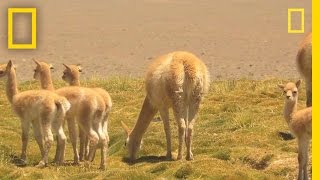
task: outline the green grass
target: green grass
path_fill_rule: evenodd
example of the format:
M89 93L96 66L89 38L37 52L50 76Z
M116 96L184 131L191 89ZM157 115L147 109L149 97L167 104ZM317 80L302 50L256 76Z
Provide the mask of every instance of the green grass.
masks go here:
M82 164L78 166L57 166L51 165L43 169L38 169L33 166L40 160L39 151L31 130L28 148L28 166L23 168L17 167L11 162L13 156L19 156L21 150L20 125L19 119L13 114L4 92L4 83L0 82L0 106L1 110L0 131L0 179L110 179L173 179L177 178L204 179L293 179L297 172L297 150L295 140L284 141L276 133L289 130L282 117L283 99L281 92L276 85L282 81L277 79L256 81L248 80L215 81L211 83L210 91L201 105L201 109L195 125L193 148L194 160L190 162L185 160L177 161L164 161L160 157L166 155L166 147L165 136L162 122L152 122L144 137L143 147L139 152L139 161L134 164L129 164L122 160L126 153L126 149L124 148L125 134L119 122L123 121L132 127L137 119L145 94L143 80L129 77L116 77L107 79L90 79L82 82L83 86L104 88L111 94L114 104L110 119L109 134L111 140L109 146L109 153L106 171L98 171L100 153L97 153L95 160L89 167ZM171 113L170 117L172 130L173 153L175 158L177 153L178 139L177 127ZM21 83L19 88L23 90L39 88L39 84L33 81ZM70 143L67 144L66 157L67 162L71 162L73 155ZM304 87L300 89L300 107L305 105ZM59 80L54 86L59 87L66 85ZM50 150L50 161L53 157L55 146Z

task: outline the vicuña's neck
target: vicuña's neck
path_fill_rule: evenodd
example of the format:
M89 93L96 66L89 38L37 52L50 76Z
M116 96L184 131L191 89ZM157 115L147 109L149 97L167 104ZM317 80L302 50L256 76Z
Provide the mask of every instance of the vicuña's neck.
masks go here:
M154 108L150 102L148 97L145 98L145 99L141 110L137 121L131 133L129 138L132 140L137 141L141 141L143 135L146 131L150 123L154 116L157 112L157 109Z
M80 81L78 77L77 79L75 79L69 83L71 87L72 86L80 86Z
M7 97L10 103L12 103L13 99L14 96L19 93L17 86L17 81L16 74L14 69L11 69L7 76L8 76L6 88L6 91Z
M51 73L50 70L46 72L42 72L41 77L40 75L41 88L47 90L54 91L54 88L51 77Z
M289 125L290 121L291 122L292 117L297 111L297 100L293 102L287 102L285 103L284 114L285 119Z

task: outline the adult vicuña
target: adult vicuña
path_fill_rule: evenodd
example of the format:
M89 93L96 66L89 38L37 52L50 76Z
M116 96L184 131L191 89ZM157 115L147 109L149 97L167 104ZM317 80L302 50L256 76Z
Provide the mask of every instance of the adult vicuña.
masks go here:
M303 40L300 45L299 51L298 51L296 59L298 69L301 75L304 77L306 86L306 90L307 102L306 101L307 107L313 106L312 105L312 33L309 33Z
M68 83L69 83L70 86L80 86L80 73L82 72L82 68L80 66L76 65L70 65L62 64L64 65L66 69L63 72L63 74L62 79ZM108 118L110 114L112 106L112 100L108 92L105 90L101 88L91 88L95 91L101 96L102 96L106 105L105 111L102 124L103 130L108 141L109 143L108 128ZM83 151L83 147L80 147L80 161L84 155L87 156L87 149L86 147L86 151ZM87 141L86 139L86 144L85 146L87 147Z
M293 134L297 137L298 145L298 155L299 169L298 180L308 180L308 173L307 169L308 163L308 157L309 145L312 135L312 107L310 107L297 111L298 101L298 88L302 82L300 80L295 83L290 82L285 85L277 85L284 91L285 99L284 116L287 123L289 127Z
M78 163L79 159L79 155L76 147L77 143L76 120L80 129L80 144L84 144L86 135L88 136L89 142L89 153L88 160L92 161L99 141L102 145L101 154L102 154L101 159L100 168L105 170L105 162L107 147L107 139L102 129L102 125L103 117L105 110L105 104L102 97L94 91L89 88L72 86L65 87L55 90L56 93L67 98L71 104L71 109L67 112L66 117L68 124L70 139L72 143L74 154L74 163ZM40 80L42 89L54 90L53 84L51 78L50 65L46 63L34 60L37 65L34 74L34 78Z
M194 121L204 94L207 92L209 85L209 75L206 67L204 63L194 55L188 52L183 52L177 51L158 57L149 67L146 74L146 80L145 82L147 95L146 96L137 121L133 129L131 131L122 121L122 124L128 135L127 141L127 145L130 160L135 160L137 152L140 146L143 134L144 134L155 114L159 111L164 124L164 128L166 136L167 146L167 152L166 157L170 159L172 158L171 145L171 137L169 119L169 108L173 109L174 116L178 125L179 143L178 154L177 159L182 159L183 142L186 141L187 152L186 159L191 160L194 158L191 150Z
M28 135L30 123L33 125L34 135L39 147L41 152L42 160L39 162L38 167L42 167L48 164L48 153L53 141L53 137L51 127L58 133L59 153L57 156L57 163L63 163L65 144L66 137L62 127L62 123L66 113L70 108L70 104L67 99L63 97L49 91L43 90L32 90L21 92L18 91L17 85L16 72L12 61L9 61L8 64L0 65L0 78L7 76L6 87L6 91L7 97L9 101L12 105L13 110L19 117L21 121L22 133L22 148L21 159L25 161L26 159L26 153L28 141Z

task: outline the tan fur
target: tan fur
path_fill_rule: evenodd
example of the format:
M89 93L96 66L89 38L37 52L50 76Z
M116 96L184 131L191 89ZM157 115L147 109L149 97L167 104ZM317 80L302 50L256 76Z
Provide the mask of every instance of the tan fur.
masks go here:
M57 156L57 163L63 163L64 157L65 142L66 138L62 127L62 123L66 113L70 108L70 104L67 99L49 91L43 90L34 90L19 92L17 88L16 72L11 61L6 65L0 65L0 78L7 76L7 85L6 91L8 99L11 103L14 111L19 117L21 121L22 133L22 152L21 157L24 161L26 158L26 152L28 140L28 134L30 123L32 123L34 131L35 138L39 146L42 155L42 159L38 165L40 167L45 166L48 162L48 153L53 141L53 136L51 130L51 126L57 132L58 136L59 153Z
M59 95L63 96L67 98L71 104L71 109L68 111L66 116L69 130L70 139L72 143L74 154L74 163L78 163L79 159L79 155L76 147L77 143L76 122L77 121L80 128L80 145L84 145L86 135L89 139L89 151L88 160L92 161L99 141L102 145L102 150L104 154L106 154L107 146L107 138L103 132L102 125L102 120L105 110L105 104L102 97L94 91L89 88L79 87L72 86L74 87L64 87L54 91ZM37 65L34 77L40 77L41 87L44 88L54 89L52 85L50 66L44 62L35 61ZM100 168L104 169L105 167L104 161L101 161Z
M298 180L308 180L308 170L307 172L308 160L309 145L312 135L312 107L310 107L297 111L298 97L298 88L301 82L300 80L295 83L288 83L285 85L278 85L283 90L286 97L284 112L284 116L287 123L289 127L293 134L297 137L298 145L298 153L299 169Z
M175 119L178 125L179 139L178 159L182 159L183 144L185 140L187 151L186 160L193 160L193 155L191 151L193 132L193 128L198 110L204 94L208 91L209 83L209 75L206 67L203 62L194 55L187 52L174 52L159 57L150 65L147 71L145 80L147 94L145 98L144 102L137 121L132 131L128 131L127 145L130 159L135 161L137 152L141 144L142 137L154 116L159 110L162 121L163 120L167 144L167 152L166 157L170 159L172 158L171 145L171 137L169 119L169 108L173 109Z
M103 131L105 134L108 142L109 142L108 129L108 118L110 114L112 106L112 101L110 96L108 92L105 90L101 88L91 88L96 92L102 97L104 101L106 106L105 109L102 126L103 126ZM80 72L82 72L82 68L80 66L76 65L68 65L64 64L64 65L66 68L63 72L63 74L62 79L66 81L71 86L80 86ZM82 155L83 156L83 150L81 147L80 152L80 160ZM88 154L85 152L84 150L84 154ZM86 145L85 145L86 147L88 146Z
M300 45L296 60L298 69L300 73L303 77L305 80L306 85L306 89L307 103L306 101L307 107L313 106L312 105L312 33L310 32L303 40Z

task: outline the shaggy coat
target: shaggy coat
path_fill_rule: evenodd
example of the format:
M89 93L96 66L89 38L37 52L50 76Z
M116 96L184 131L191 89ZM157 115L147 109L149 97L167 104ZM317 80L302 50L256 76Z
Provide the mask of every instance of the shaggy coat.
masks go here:
M99 141L103 146L102 150L104 155L106 154L107 142L107 138L103 132L102 125L102 120L105 110L105 104L103 98L98 94L90 88L78 87L73 86L71 87L64 87L54 91L55 93L68 99L71 104L71 108L66 115L71 143L72 143L74 154L74 163L78 164L79 160L79 154L76 147L77 143L77 139L76 122L80 128L80 144L84 144L86 135L88 136L89 146L89 151L88 160L92 161ZM43 62L35 61L37 65L34 75L35 78L40 80L42 89L54 90L53 84L51 78L50 65ZM104 163L101 161L100 168L104 169L105 167Z
M174 116L178 126L179 147L177 160L182 158L183 143L186 142L187 151L186 160L193 160L193 155L191 150L193 133L193 128L198 110L204 94L208 91L209 85L209 75L206 67L204 63L194 55L188 52L177 51L158 57L154 61L149 67L146 74L145 82L147 95L146 96L137 121L133 129L131 131L123 122L122 124L128 133L127 146L130 160L135 160L142 138L155 114L159 111L164 124L164 128L166 136L167 146L167 152L166 156L168 159L172 159L171 144L171 136L169 118L169 108L173 109Z
M298 51L296 60L298 69L300 73L303 77L305 79L306 89L307 102L306 103L307 107L311 107L312 105L312 33L309 33L303 40L300 45L299 51Z
M6 85L6 93L9 101L12 105L13 110L17 114L21 121L22 135L22 149L21 158L24 162L26 159L26 150L27 150L29 126L33 124L34 135L40 149L42 158L38 165L39 168L48 164L48 154L53 141L53 137L51 127L57 132L59 150L58 151L56 163L62 164L64 160L64 154L66 137L63 130L62 124L67 111L70 109L70 104L67 99L52 92L45 90L34 90L19 92L17 86L16 73L12 62L11 61L6 65L0 65L0 78L7 76Z
M103 131L107 139L107 142L109 142L108 127L108 120L111 110L112 106L112 102L111 97L107 91L101 88L92 88L92 90L93 90L99 94L103 99L105 103L106 107L105 108L105 112L103 116L103 121L102 123ZM63 74L62 79L67 82L71 86L80 86L80 72L82 72L82 68L80 66L76 65L69 65L63 64L66 68L63 72ZM87 146L87 139L85 145L80 145L80 160L85 156L87 156ZM104 161L106 158L101 159Z
M312 135L312 107L310 107L297 111L298 99L298 88L301 82L300 80L295 83L290 82L285 85L278 85L284 92L285 98L286 96L284 111L284 116L287 123L289 127L293 134L297 137L298 145L298 155L299 169L298 180L308 180L308 172L307 168L308 164L308 159L309 145Z

